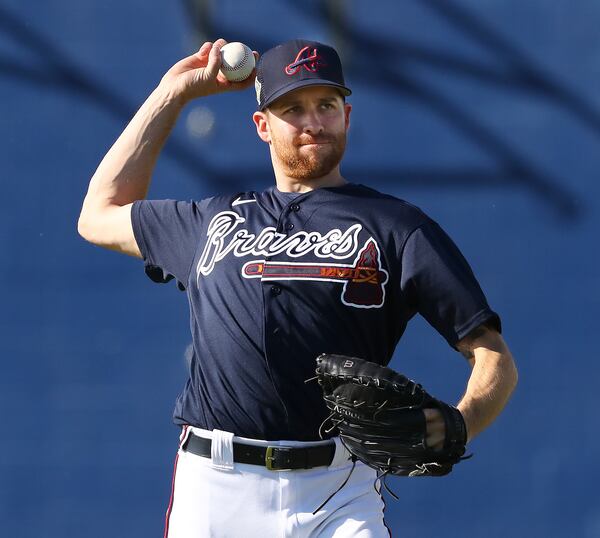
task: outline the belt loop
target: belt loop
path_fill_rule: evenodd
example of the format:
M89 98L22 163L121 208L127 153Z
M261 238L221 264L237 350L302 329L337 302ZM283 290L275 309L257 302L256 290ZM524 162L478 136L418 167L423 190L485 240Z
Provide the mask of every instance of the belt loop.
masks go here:
M234 433L214 429L212 432L211 455L212 465L215 468L222 470L234 470L234 464L233 441Z
M192 431L191 427L188 425L184 425L183 424L182 429L180 436L180 440L179 447L180 449L184 449L187 442Z

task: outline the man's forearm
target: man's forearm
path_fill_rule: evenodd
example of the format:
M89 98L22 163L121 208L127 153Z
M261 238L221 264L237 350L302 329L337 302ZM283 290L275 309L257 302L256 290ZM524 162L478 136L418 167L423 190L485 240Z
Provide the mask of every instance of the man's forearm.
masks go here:
M499 349L475 348L474 353L474 358L470 360L473 367L467 386L466 392L457 406L463 415L466 423L469 441L492 423L505 406L516 385L518 377L516 368L511 354L506 346L502 345Z
M154 167L158 157L183 107L182 99L171 94L168 89L159 85L147 99L103 159L90 182L88 193L83 203L82 215L88 210L114 205L122 206L146 197Z
M219 73L221 62L221 48L227 43L223 38L213 42L205 42L197 52L180 60L165 73L158 87L154 90L106 155L91 180L77 225L79 234L93 244L138 257L142 256L133 228L132 212L133 202L146 198L155 165L159 155L185 103L194 99L227 91L247 89L253 85L255 74L240 82L231 82Z

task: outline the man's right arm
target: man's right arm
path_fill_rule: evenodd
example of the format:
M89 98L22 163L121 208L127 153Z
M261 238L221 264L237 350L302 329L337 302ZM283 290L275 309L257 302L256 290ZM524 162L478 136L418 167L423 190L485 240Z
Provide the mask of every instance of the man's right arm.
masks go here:
M253 84L254 75L242 82L232 83L219 74L220 62L220 49L226 42L222 38L212 43L206 42L197 53L181 60L166 73L158 87L151 94L105 156L92 178L82 208L78 223L78 231L82 237L94 244L137 257L142 257L134 236L131 220L131 208L134 201L144 199L147 194L153 170L159 155L182 109L187 102L195 98L225 91L245 89Z
M142 199L146 197L155 163L162 148L175 123L183 104L182 99L170 92L168 88L158 85L105 156L92 178L82 208L78 223L78 230L81 236L94 244L135 256L142 257L134 237L130 214L133 201Z

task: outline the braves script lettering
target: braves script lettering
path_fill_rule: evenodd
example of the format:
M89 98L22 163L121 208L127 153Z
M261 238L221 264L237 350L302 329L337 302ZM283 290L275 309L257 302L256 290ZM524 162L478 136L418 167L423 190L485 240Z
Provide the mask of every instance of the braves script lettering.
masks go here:
M254 234L243 228L237 229L246 220L237 213L230 211L224 211L215 215L208 226L206 244L196 268L197 278L208 275L213 271L215 264L231 253L236 257L253 256L270 256L284 252L290 257L297 258L312 252L319 258L345 259L351 257L358 249L358 237L362 227L359 223L351 226L344 232L338 229L333 229L323 235L318 232L310 232L300 231L292 235L279 234L274 227L266 227L258 235Z

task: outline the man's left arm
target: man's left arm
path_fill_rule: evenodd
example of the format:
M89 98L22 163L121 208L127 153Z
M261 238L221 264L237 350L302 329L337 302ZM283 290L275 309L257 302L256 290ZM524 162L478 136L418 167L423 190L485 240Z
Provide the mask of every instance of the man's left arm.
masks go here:
M468 441L470 441L494 421L506 405L517 383L518 375L513 357L501 334L494 329L481 325L457 343L457 348L469 362L472 368L465 393L457 405L464 418L467 428Z
M467 429L468 442L470 441L494 421L506 405L517 383L518 375L513 357L501 334L494 329L481 325L459 341L456 347L468 361L472 369L465 392L457 406L464 418ZM428 436L427 443L430 447L443 447L444 431L444 424L440 413L435 410L426 410Z

